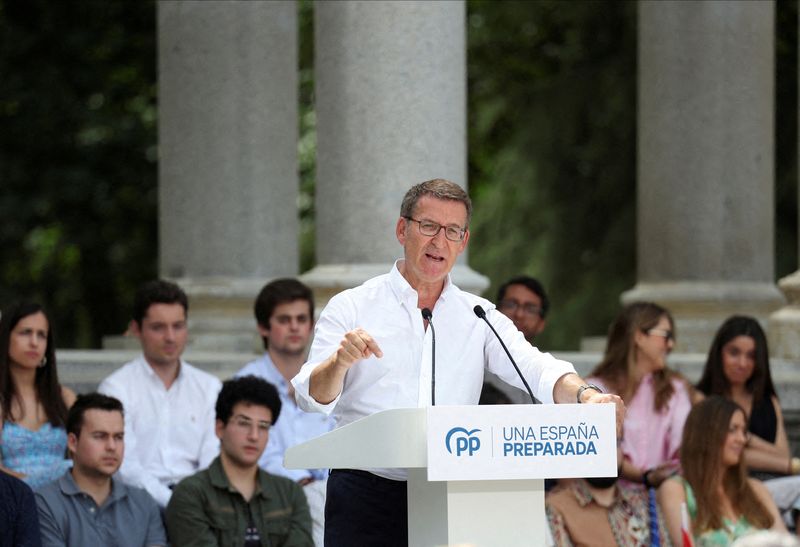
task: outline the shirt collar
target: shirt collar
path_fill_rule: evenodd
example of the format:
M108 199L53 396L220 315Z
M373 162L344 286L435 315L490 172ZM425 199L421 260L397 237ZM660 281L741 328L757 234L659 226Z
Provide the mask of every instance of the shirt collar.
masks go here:
M58 480L58 484L61 491L65 496L74 496L84 494L75 481L70 469L65 472ZM115 481L112 476L111 481L111 490L109 495L104 504L105 505L123 498L127 495L127 487L122 481Z
M217 488L225 490L231 493L240 493L230 483L222 466L220 456L217 456L208 468L209 478L212 485ZM267 474L258 467L257 484L253 496L257 495L265 498L269 498L269 491L267 479Z
M143 353L139 357L138 362L140 367L144 372L148 378L154 379L163 384L160 378L155 372L152 367L147 361ZM180 364L177 375L173 383L173 385L181 380L184 376L183 371L185 362L180 358Z
M414 305L417 306L418 296L417 291L411 286L403 275L399 271L399 265L406 259L397 259L389 275L390 285L392 289L399 301L404 302L410 300L413 296ZM455 287L452 283L450 274L448 273L444 280L443 289L440 295L439 300L445 301L449 293L453 291Z

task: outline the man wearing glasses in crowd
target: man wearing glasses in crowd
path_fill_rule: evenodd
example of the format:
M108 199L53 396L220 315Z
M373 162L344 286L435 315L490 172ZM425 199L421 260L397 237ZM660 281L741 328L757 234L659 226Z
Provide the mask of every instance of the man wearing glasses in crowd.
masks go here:
M309 510L302 488L293 480L268 473L259 468L258 461L267 444L270 428L279 417L281 402L276 387L256 376L243 376L223 383L215 408L216 415L215 432L220 441L220 454L208 468L185 479L176 486L166 510L166 521L171 545L184 545L264 547L313 547Z
M487 300L460 290L450 279L450 272L469 241L470 198L462 188L448 180L436 179L413 186L404 196L394 234L403 248L403 256L388 273L369 280L362 285L335 295L321 313L307 363L292 381L300 408L335 416L337 428L385 409L429 406L435 394L435 405L477 405L486 369L512 385L523 388L498 339L473 311L479 305L505 342L538 398L546 403L616 403L619 425L625 410L620 398L585 384L570 364L540 352L528 343L514 325ZM325 518L325 547L388 546L406 547L408 539L406 469L332 469L328 481ZM432 336L430 324L436 324L435 393L432 393Z
M546 317L549 306L549 300L541 283L535 278L522 275L513 278L505 282L498 290L497 303L498 310L508 317L529 342L533 343L535 337L544 330L546 323Z

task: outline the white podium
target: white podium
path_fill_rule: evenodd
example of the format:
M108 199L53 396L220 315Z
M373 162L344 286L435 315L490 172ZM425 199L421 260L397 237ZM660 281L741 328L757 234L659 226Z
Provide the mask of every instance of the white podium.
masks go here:
M389 410L372 415L287 450L284 463L287 468L343 468L347 469L404 468L408 470L408 516L409 546L430 547L449 545L470 545L478 547L545 546L544 478L606 476L617 475L614 405L493 405L416 408Z

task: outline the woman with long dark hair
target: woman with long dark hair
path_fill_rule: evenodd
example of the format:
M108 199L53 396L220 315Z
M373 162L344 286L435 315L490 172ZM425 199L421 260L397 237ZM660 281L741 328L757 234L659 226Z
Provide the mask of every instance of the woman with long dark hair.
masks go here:
M685 423L680 453L682 476L665 481L658 491L658 500L664 513L670 537L675 545L682 545L682 504L686 508L690 521L692 535L697 547L730 545L735 539L766 528L786 533L786 528L768 491L760 481L748 477L742 455L748 438L744 410L734 402L719 396L712 396L695 405Z
M599 384L606 390L622 397L627 410L623 426L621 477L631 482L641 483L648 487L656 487L678 470L678 451L684 423L692 404L691 387L683 377L667 368L666 359L674 344L675 328L670 312L658 305L648 302L636 302L626 306L610 327L604 358L591 374L589 380Z
M746 412L749 440L744 452L744 460L752 476L763 480L781 511L787 512L800 509L800 477L792 476L800 474L800 460L792 457L786 432L780 403L771 377L767 337L756 319L746 316L732 316L725 321L718 330L712 342L701 378L697 385L698 390L708 395L720 395L737 403Z
M65 457L66 441L65 423L67 411L75 399L75 393L58 383L54 338L50 323L42 307L34 303L19 303L3 309L0 318L0 419L0 466L26 481L31 487L36 488L61 476L70 463Z

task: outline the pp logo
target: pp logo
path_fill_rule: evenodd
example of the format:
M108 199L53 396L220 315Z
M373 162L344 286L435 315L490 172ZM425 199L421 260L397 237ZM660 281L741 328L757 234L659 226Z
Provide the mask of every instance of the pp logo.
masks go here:
M446 436L445 443L447 449L449 453L453 454L455 449L455 456L461 456L466 452L468 456L472 456L481 447L480 439L476 436L472 436L481 431L477 429L470 431L462 427L455 427L450 430Z

